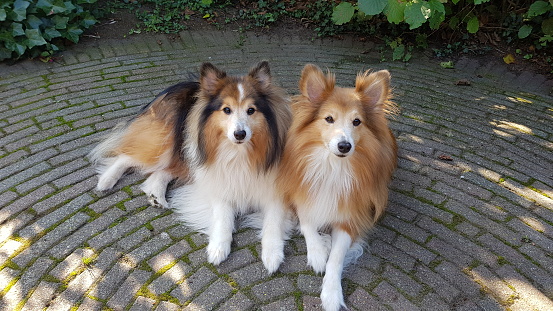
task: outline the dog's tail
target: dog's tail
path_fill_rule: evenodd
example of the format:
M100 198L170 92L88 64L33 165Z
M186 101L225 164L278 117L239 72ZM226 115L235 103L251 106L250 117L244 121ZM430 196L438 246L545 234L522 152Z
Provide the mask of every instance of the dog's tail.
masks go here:
M114 150L119 146L123 136L127 127L127 122L121 122L114 127L106 136L102 137L103 140L94 148L90 151L86 157L92 162L99 165L105 164L106 159L113 156Z
M206 199L202 199L194 184L189 184L173 190L169 193L169 207L175 211L178 218L186 224L190 229L207 234L211 224L213 216L211 208Z

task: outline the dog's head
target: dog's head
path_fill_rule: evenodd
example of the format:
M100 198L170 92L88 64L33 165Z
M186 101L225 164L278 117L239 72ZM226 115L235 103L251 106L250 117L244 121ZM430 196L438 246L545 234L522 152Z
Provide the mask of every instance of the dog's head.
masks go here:
M299 118L305 122L302 126L307 127L324 145L331 153L338 157L347 157L353 155L364 137L374 137L378 139L378 136L388 131L387 125L385 120L386 106L390 96L390 75L388 71L366 72L358 74L356 79L355 88L343 88L335 86L335 77L330 73L324 74L316 65L308 64L303 69L299 85L302 98L294 109Z
M205 63L201 66L200 75L200 87L203 94L209 98L209 104L204 114L205 118L209 117L209 120L211 128L223 133L233 144L243 144L249 142L252 138L253 132L263 127L265 121L260 109L258 100L270 85L271 81L271 76L268 63L264 61L252 68L247 76L241 77L230 77L210 63Z

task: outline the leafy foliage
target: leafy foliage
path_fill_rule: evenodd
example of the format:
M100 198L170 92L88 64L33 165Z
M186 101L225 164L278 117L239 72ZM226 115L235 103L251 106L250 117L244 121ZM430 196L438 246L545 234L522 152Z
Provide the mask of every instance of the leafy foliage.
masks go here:
M5 0L0 0L0 61L7 59L18 59L24 56L37 57L37 56L48 57L68 43L77 43L84 30L95 24L98 20L86 9L97 0L17 0L13 1Z

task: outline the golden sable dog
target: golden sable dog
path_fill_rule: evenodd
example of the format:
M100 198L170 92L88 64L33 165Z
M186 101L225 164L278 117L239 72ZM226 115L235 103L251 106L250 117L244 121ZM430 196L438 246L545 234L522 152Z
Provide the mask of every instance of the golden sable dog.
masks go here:
M335 86L335 77L329 73L325 75L317 66L309 64L304 67L299 84L301 94L292 99L293 122L289 131L277 182L285 201L299 217L301 231L305 238L307 247L307 262L318 273L325 272L321 293L322 305L326 311L338 311L344 304L341 283L341 277L344 263L363 254L359 242L384 211L388 200L388 186L397 161L397 149L395 139L388 126L386 115L397 108L390 100L390 75L388 71L366 72L357 76L354 89ZM320 230L331 230L331 244Z

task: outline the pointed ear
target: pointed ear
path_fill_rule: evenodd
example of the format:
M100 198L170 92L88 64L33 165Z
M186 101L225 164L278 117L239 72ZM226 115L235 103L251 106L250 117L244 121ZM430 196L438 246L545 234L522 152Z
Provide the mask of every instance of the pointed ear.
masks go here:
M226 77L226 73L220 70L210 63L202 63L200 70L200 85L203 90L207 92L207 94L212 95L216 94L218 84L220 80Z
M256 80L262 88L266 88L270 86L272 78L268 62L266 61L262 61L254 67L252 67L249 73L249 76Z
M361 101L371 109L384 109L383 104L390 98L390 73L386 70L383 70L371 73L367 71L357 76L355 87L356 92L361 96Z
M315 103L320 103L325 100L328 95L333 91L335 83L335 77L330 72L325 76L323 72L315 65L311 64L307 64L302 71L302 72L299 84L300 91L302 95L309 99L310 102Z

